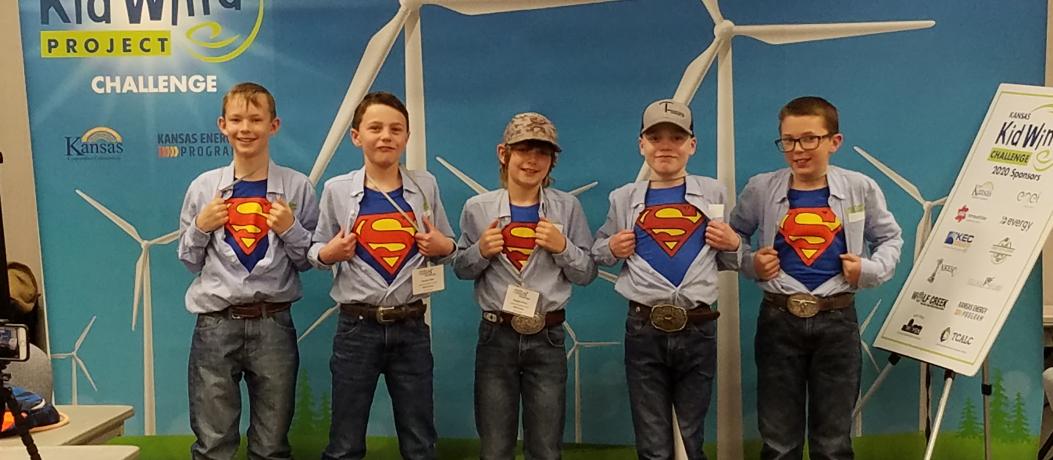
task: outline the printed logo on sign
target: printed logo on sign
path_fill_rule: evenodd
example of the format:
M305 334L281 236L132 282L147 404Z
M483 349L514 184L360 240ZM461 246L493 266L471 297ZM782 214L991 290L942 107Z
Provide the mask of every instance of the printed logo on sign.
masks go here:
M1035 192L1023 190L1025 191L1019 191L1016 197L1017 202L1022 204L1025 208L1032 208L1037 205L1040 200L1041 196L1041 192Z
M926 278L926 282L933 283L938 275L938 274L943 273L949 273L949 276L953 278L958 267L954 265L948 264L943 263L944 259L940 257L937 261L933 271L930 276Z
M953 315L974 321L981 321L983 320L988 309L983 306L963 301L958 304Z
M938 310L944 310L948 301L948 299L937 296L921 291L914 291L912 294L911 299L921 305Z
M960 250L967 250L971 245L974 239L974 235L955 231L949 231L947 236L945 239L944 244L952 248Z
M993 194L993 189L994 187L992 181L987 181L982 184L975 185L971 195L973 199L985 200L989 199Z
M941 333L940 338L939 337L940 342L945 342L949 339L951 334L951 330L950 327L946 327Z
M1033 224L1033 222L1029 220L1023 219L1007 216L1002 216L1000 222L1001 225L1009 227L1018 229L1023 232L1025 232L1029 230Z
M970 213L970 208L966 205L961 206L963 207L958 208L955 220L960 223L964 220L968 220L970 222L982 222L986 220L986 216L983 216L978 214Z
M120 159L124 149L123 138L118 132L111 128L102 126L92 128L79 136L66 136L66 158L70 160L111 160Z
M233 151L224 134L217 132L171 132L157 134L158 158L199 158L232 157Z
M953 330L949 327L947 327L941 332L939 340L941 345L942 346L949 349L954 350L960 353L964 353L964 350L956 346L957 344L969 346L971 345L974 339L973 337Z
M916 315L910 319L909 319L907 323L901 326L901 331L911 334L915 336L919 336L924 326L919 321L915 321L915 318L922 319Z
M198 60L208 63L218 63L230 61L245 52L257 38L264 22L265 0L114 0L39 0L41 32L40 39L40 55L44 58L155 57L171 57L174 50L185 51ZM184 31L181 37L172 37L174 31ZM243 3L256 4L254 9L250 4L243 8Z
M970 286L979 287L985 289L995 291L999 291L1003 289L1003 285L996 283L994 276L989 276L982 279L970 278L967 282Z
M993 245L989 251L993 264L1001 264L1010 258L1014 252L1014 248L1010 238L1006 237Z
M994 141L997 146L993 147L987 158L989 162L999 163L1007 166L993 166L991 175L1007 177L1013 180L1041 181L1042 173L1053 166L1053 157L1050 153L1050 148L1053 144L1053 128L1049 128L1046 124L1035 121L1021 122L1010 120L1003 123ZM1031 110L1028 117L1018 119L1025 120L1030 120L1030 114L1049 108L1045 106L1040 106Z
M97 94L152 93L217 93L217 75L189 75L99 75L92 77L90 84L91 90Z

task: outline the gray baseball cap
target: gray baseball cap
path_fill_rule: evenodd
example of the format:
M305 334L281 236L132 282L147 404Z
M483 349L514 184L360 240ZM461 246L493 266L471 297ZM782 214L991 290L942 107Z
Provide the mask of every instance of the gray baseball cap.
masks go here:
M693 124L691 111L688 106L680 102L669 99L663 99L651 103L643 112L641 129L640 133L641 135L649 129L654 126L661 123L671 123L687 132L693 136Z
M561 151L558 141L558 134L554 125L548 118L541 114L534 112L527 112L517 114L510 120L505 129L502 139L502 143L510 145L520 142L531 140L543 141L552 145L557 153Z

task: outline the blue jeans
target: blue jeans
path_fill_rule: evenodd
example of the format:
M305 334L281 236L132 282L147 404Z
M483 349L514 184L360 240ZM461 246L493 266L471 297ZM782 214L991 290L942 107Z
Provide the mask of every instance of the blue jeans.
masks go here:
M854 305L841 309L822 312L810 318L799 318L787 312L761 303L755 339L756 360L758 371L758 408L759 430L763 440L761 458L767 460L802 459L806 424L810 459L815 460L842 460L854 458L851 439L852 413L859 393L861 365L861 355L857 319Z
M433 397L433 360L429 328L421 317L382 325L371 319L341 312L333 346L333 353L330 362L332 377L332 419L328 445L322 456L324 460L339 459L363 459L366 454L367 423L379 376L383 373L391 400L401 456L406 460L435 459L437 438L434 422Z
M238 449L240 437L241 398L240 381L244 377L249 395L250 422L248 433L248 459L291 459L291 451L287 436L294 410L294 398L299 360L295 329L289 310L265 318L251 319L231 319L219 313L198 315L191 346L188 369L189 414L191 427L197 438L190 451L193 459L232 459Z
M699 324L689 324L681 331L669 333L655 329L647 320L630 315L626 321L625 352L626 373L638 458L643 459L674 459L672 409L675 407L680 430L689 459L706 459L703 449L705 415L709 407L716 364L716 321L710 321Z
M521 335L508 326L495 324L482 319L479 328L479 339L476 351L475 384L475 418L481 444L480 459L513 459L517 437L520 403L523 409L523 426L525 453L527 459L559 459L565 422L567 367L564 330L561 326L549 327L533 335Z

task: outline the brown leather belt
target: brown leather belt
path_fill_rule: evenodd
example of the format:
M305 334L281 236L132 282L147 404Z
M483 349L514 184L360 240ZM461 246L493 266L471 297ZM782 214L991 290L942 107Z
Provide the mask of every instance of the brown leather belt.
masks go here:
M707 303L700 303L697 307L690 310L670 304L661 304L650 306L634 301L629 301L629 314L648 321L656 329L666 332L676 332L684 329L687 323L698 324L715 320L720 316L720 311L714 311Z
M505 312L494 312L484 311L482 314L483 319L489 322L511 327L517 332L523 335L531 335L539 333L541 330L562 324L565 320L565 310L562 309L549 312L543 315L537 315L533 317L524 317Z
M240 319L254 319L270 317L277 313L283 312L289 310L291 306L291 302L274 303L268 302L256 302L246 304L232 305L221 311L209 313L211 315L226 317L237 320Z
M809 294L799 293L790 295L764 292L764 304L790 313L801 318L813 317L820 312L841 309L851 306L854 302L854 293L847 292L825 297L816 296Z
M367 318L373 320L379 324L385 325L410 319L423 318L426 308L423 301L419 300L407 304L395 306L378 306L361 303L340 304L340 308L342 312L350 315L357 316L363 319Z

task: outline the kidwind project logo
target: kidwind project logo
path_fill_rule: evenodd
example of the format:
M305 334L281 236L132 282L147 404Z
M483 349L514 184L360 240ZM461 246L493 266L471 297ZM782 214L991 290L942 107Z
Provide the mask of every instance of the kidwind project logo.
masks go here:
M1049 116L1053 111L1053 104L1046 104L1035 108L1028 112L1010 112L1008 119L1003 122L995 137L994 144L986 159L994 164L991 175L1008 177L1012 180L1040 181L1044 172L1053 166L1053 155L1050 150L1053 145L1053 127L1038 119L1040 115Z
M40 54L42 58L86 58L119 57L128 58L149 57L172 58L174 48L206 63L218 63L230 61L245 52L258 36L263 23L266 0L39 0L40 28Z

